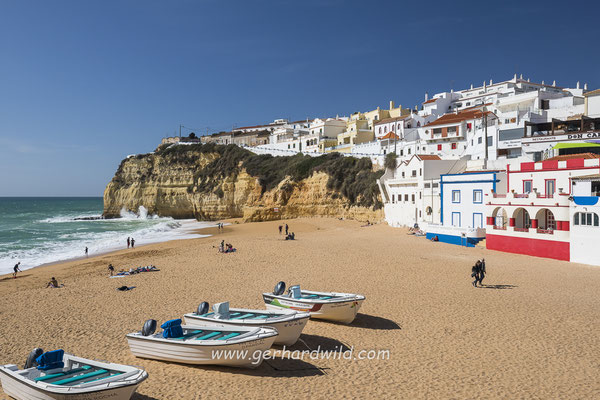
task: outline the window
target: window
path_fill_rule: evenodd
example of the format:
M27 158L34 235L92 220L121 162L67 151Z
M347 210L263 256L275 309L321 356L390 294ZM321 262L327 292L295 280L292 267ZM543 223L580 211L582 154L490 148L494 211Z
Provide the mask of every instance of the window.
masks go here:
M395 201L395 196L393 193L391 197L392 199L392 203L396 202Z
M441 134L442 132L442 128L434 128L433 130L433 134Z
M472 104L470 102L466 102L465 106L469 106Z
M532 180L524 180L523 183L523 193L531 193L532 189Z
M426 209L426 213L427 215L431 215L432 213L432 209L431 207L427 207Z
M461 227L461 213L459 212L452 212L452 226L455 227Z
M600 223L600 219L597 213L587 213L579 212L574 214L574 225L580 225L593 226L598 227Z
M455 150L457 147L457 143L452 143L451 145L451 149Z
M426 188L430 188L430 183L425 183L424 186Z
M467 130L470 131L472 130L472 123L467 123Z
M460 203L460 190L453 190L452 193L452 203Z
M433 183L432 186L432 188L438 188L439 184L437 183Z
M411 154L411 150L409 147L407 154Z
M417 176L416 171L417 170L412 170L412 175L410 176L415 177Z
M480 204L484 201L482 201L483 195L482 190L473 190L473 203Z
M442 150L442 144L438 144L437 146L437 150L440 151Z
M545 194L547 197L552 196L554 195L555 191L555 179L547 179L549 180L545 180Z
M483 214L481 213L473 213L473 228L484 228L483 219Z
M482 142L482 137L479 137L478 140L478 144L481 144Z
M408 194L405 194L404 199L404 201L408 201Z
M400 152L400 156L403 156L403 149L401 149Z
M422 168L420 168L419 171L419 176L422 176Z
M415 202L415 194L412 194L411 196L411 200L414 205Z
M419 199L422 199L422 192L419 192Z
M402 172L402 178L406 177L405 176L405 172L403 170Z
M456 134L457 132L457 127L455 126L451 126L453 127L448 127L447 130L448 134Z

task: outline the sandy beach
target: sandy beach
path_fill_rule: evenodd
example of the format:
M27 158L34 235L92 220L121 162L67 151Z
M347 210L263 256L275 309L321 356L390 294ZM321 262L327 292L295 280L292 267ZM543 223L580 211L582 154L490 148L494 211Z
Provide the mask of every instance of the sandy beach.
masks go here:
M213 228L201 231L212 237L168 242L27 270L14 279L9 275L0 276L0 363L23 363L34 346L49 350L61 348L76 355L145 367L150 377L139 388L134 399L265 398L422 398L435 399L458 398L599 398L600 314L600 269L585 265L430 242L382 224L362 228L360 222L312 218L286 221L298 240L285 242L276 230L281 221L227 225L222 233ZM279 280L308 289L362 294L367 297L356 320L349 326L310 320L294 350L320 349L389 350L388 360L282 360L269 360L254 370L188 366L136 358L131 355L124 334L140 330L145 320L152 318L161 322L194 311L200 302L230 301L232 307L265 308L260 293L270 291ZM114 279L108 279L107 263L112 263L117 270L153 264L161 271ZM471 286L470 269L476 258L485 258L488 271L484 289ZM233 254L218 254L217 247L222 238L239 250ZM61 289L44 289L52 275L66 286ZM120 292L115 289L120 285L136 286L131 292Z

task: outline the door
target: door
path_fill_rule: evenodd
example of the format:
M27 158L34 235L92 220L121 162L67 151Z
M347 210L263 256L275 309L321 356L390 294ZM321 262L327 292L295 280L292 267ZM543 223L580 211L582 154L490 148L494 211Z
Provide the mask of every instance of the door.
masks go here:
M461 216L460 212L452 212L452 226L455 227L460 227L461 225Z
M476 228L482 228L484 227L483 222L483 214L481 213L473 213L473 227Z

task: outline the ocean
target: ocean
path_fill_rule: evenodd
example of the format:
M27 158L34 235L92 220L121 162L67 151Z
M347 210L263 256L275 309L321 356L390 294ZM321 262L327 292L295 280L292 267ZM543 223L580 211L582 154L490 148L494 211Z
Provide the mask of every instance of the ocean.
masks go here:
M127 237L134 237L136 246L175 239L194 238L208 236L195 233L197 229L216 225L211 222L199 222L195 220L177 220L149 215L144 207L140 207L137 213L122 211L121 218L111 219L100 219L103 208L103 201L101 197L86 198L0 197L0 274L12 273L14 265L20 261L22 270L32 268L43 264L72 259L85 256L85 247L89 248L89 256L110 251L126 248Z

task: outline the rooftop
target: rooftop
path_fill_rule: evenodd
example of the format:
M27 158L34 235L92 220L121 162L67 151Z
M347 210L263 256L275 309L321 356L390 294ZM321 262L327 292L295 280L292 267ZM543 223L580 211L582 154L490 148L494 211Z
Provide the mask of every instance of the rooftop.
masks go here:
M378 125L392 122L405 119L411 116L411 114L407 114L409 115L398 116L400 117L388 118L377 121L374 125Z
M484 114L480 109L467 109L457 113L448 113L444 115L436 120L424 126L426 127L442 125L451 124L456 124L466 120L471 120L481 118ZM487 115L494 114L492 112L488 111L485 114Z
M596 159L600 158L599 154L590 153L588 152L586 153L562 155L561 155L537 162L552 161L564 161L574 159Z

